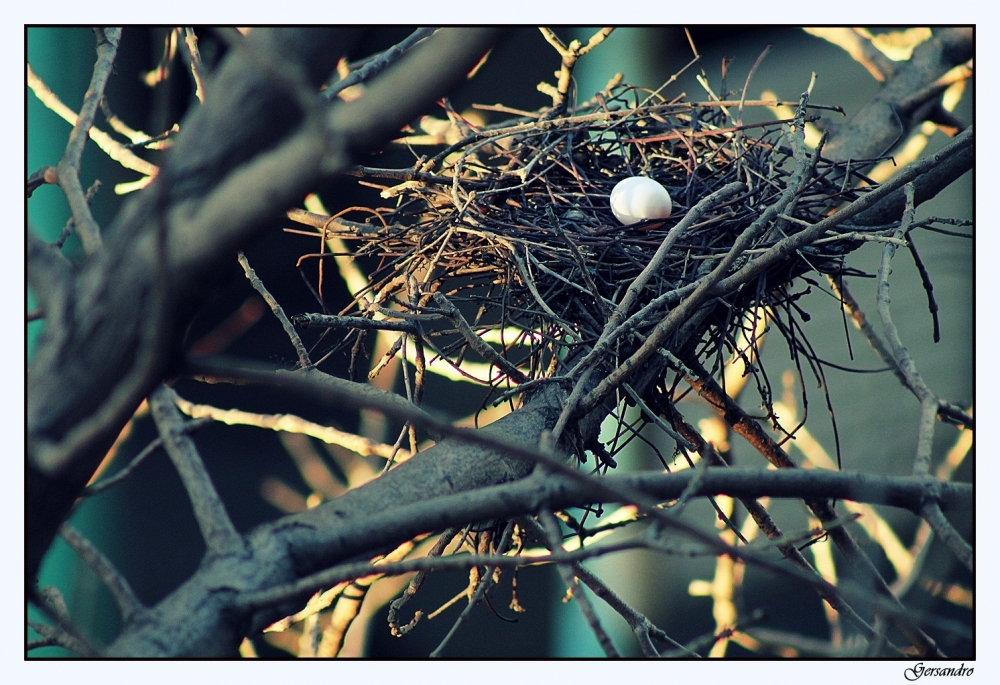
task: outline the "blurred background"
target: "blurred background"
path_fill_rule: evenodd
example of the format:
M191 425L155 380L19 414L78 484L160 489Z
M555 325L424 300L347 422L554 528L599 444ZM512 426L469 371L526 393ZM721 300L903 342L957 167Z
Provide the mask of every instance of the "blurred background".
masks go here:
M683 70L662 92L669 98L708 99L696 77L702 74L717 95L739 97L752 66L768 45L774 46L755 72L745 95L754 100L766 91L793 102L817 74L811 102L843 107L848 117L877 92L880 84L842 49L794 27L691 28L648 28L621 28L578 63L575 73L577 99L582 102L601 90L617 71L632 85L655 89ZM331 496L379 471L381 459L354 455L315 439L217 422L198 431L196 441L237 528L242 531L309 504L309 496ZM169 460L160 452L144 462L124 484L80 504L71 520L120 568L144 603L156 603L192 574L204 550L188 499ZM914 235L940 307L941 342L932 342L932 321L919 274L906 250L896 254L891 282L893 318L923 377L938 395L967 407L973 399L973 241L921 230ZM517 598L525 613L510 612L510 581L502 582L489 606L478 606L445 652L452 657L589 657L603 654L575 605L561 602L565 589L553 568L527 568L517 575ZM919 403L890 373L859 373L825 369L844 470L908 475L915 450ZM715 559L626 552L586 563L618 593L681 643L715 630L709 584L717 568ZM153 135L166 131L196 104L190 72L179 53L165 74L160 69L170 29L125 28L106 98L110 111L130 126ZM235 258L190 328L186 344L202 353L217 352L292 367L297 359L284 333L250 286ZM533 111L552 103L535 85L553 81L561 60L536 28L513 29L476 75L449 98L455 110L489 124L507 116L473 108L478 103ZM288 314L319 311L306 280L316 281L315 265L295 268L300 255L316 251L316 240L282 231L293 223L276 217L273 229L244 250L251 265ZM28 60L35 73L71 110L79 107L94 61L94 37L87 28L28 29ZM400 427L346 410L336 415L246 389L181 381L174 387L186 401L267 414L286 413L392 444ZM401 639L389 635L384 602L401 592L405 579L371 591L364 614L371 619L352 628L344 653L378 658L425 657L438 644L465 603L459 602ZM47 556L40 582L61 588L72 616L97 645L109 643L118 629L117 610L102 584L60 540ZM766 609L763 626L828 641L831 633L820 601L810 589L783 584L753 569L747 571L739 602L742 610ZM820 359L857 371L875 371L884 365L853 327L846 327L838 304L823 281L798 303L812 318L803 328ZM931 554L906 603L970 624L971 576L947 553ZM71 127L27 90L27 174L59 160ZM124 199L114 188L138 179L91 144L84 154L82 183L102 182L92 204L96 220L108 231ZM457 421L484 402L486 389L431 376L424 401ZM28 229L55 241L71 214L58 187L45 185L28 202ZM433 574L403 612L404 623L416 608L431 613L466 587L467 573ZM348 179L331 181L316 193L330 214L351 206L384 206L376 191ZM971 173L918 210L918 215L972 220ZM810 435L835 459L835 428L821 388L806 374ZM150 419L140 412L123 434L110 475L157 437ZM349 58L353 61L387 48L410 35L413 27L370 28ZM774 383L793 368L785 342L776 335L765 343L761 361ZM627 624L597 601L603 621L624 654L636 654ZM919 521L906 512L879 510L904 545L912 545ZM790 530L808 526L805 508L798 502L775 502L771 513ZM413 151L395 145L362 163L402 169L413 164ZM851 255L847 264L871 275L876 271L882 248L872 242ZM620 470L659 468L656 457L638 445L619 459ZM196 27L203 60L211 66L226 50L211 31ZM935 465L959 439L956 429L941 423L935 434ZM874 314L875 280L854 279L851 288L865 311ZM329 276L325 293L332 310L345 306L351 297L341 279ZM971 654L973 641L930 631L952 657ZM260 657L289 657L290 641L254 639ZM738 438L730 445L735 465L762 465L761 457ZM347 375L348 352L340 350L320 367L331 374ZM866 547L891 583L897 569L874 542ZM561 39L587 41L597 27L556 29ZM694 401L682 410L690 420L712 421L710 410ZM971 86L954 111L960 120L972 124ZM321 356L334 345L307 331L303 339ZM759 410L760 398L751 384L740 400L749 411ZM801 389L793 378L784 393L801 410ZM713 521L711 507L694 502L690 516ZM948 143L945 134L935 133L928 139L927 154ZM745 658L762 655L731 644L727 655ZM44 322L27 325L29 353ZM745 120L778 118L763 108L752 109ZM971 459L966 459L955 478L971 481ZM136 150L144 158L160 164L164 152ZM78 259L81 253L72 236L64 251ZM38 657L62 654L57 647L31 652ZM702 59L684 70L693 57L692 41ZM972 521L953 520L967 534ZM108 129L99 113L96 126Z

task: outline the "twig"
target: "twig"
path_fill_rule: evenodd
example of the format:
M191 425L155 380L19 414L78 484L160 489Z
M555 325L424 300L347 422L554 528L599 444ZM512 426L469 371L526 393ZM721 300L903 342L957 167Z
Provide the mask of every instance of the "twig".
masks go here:
M826 586L815 586L818 593L833 609L848 620L869 640L875 639L875 631L836 590L830 592ZM697 445L697 449L703 460L717 466L729 466L711 445L698 432L683 419L671 404L669 407L672 417L682 433ZM735 495L744 505L758 527L770 541L780 541L784 536L766 508L753 497ZM817 577L822 577L806 559L796 545L778 543L777 547L781 553L804 573ZM701 479L714 478L718 472L713 470L710 474L706 473ZM794 473L794 471L784 470L777 473Z
M619 383L624 379L625 374L621 374L613 381L608 377L582 399L585 386L594 367L612 341L624 331L624 320L639 294L654 274L679 236L715 205L746 189L743 183L732 183L706 197L693 207L681 221L670 230L648 264L630 285L625 295L612 314L605 326L600 337L591 350L573 370L580 375L565 405L553 431L554 438L558 439L570 419L578 413L591 410ZM756 221L750 230L760 231ZM631 359L625 363L631 365Z
M84 656L91 657L99 656L98 650L89 644L88 640L84 639L73 624L68 612L65 600L59 590L53 586L39 587L29 586L28 595L38 608L56 623L54 627L29 620L28 624L47 639L57 640L56 644L66 647ZM76 645L70 648L69 644Z
M606 656L610 658L620 658L620 654L615 647L610 637L602 625L589 599L583 589L579 587L579 580L575 577L573 565L568 564L557 564L557 568L567 589L566 600L571 597L575 599L580 610ZM563 549L558 522L549 510L543 510L540 515L542 527L549 548L555 554Z
M849 288L843 277L827 274L827 280L834 294L839 300L842 307L850 316L854 324L861 332L882 361L887 364L902 384L906 385L906 379L889 350L869 322L867 317Z
M592 410L609 394L644 364L689 318L706 299L739 257L782 210L783 203L780 201L767 209L753 224L743 231L731 249L715 268L708 274L700 279L694 292L660 321L637 350L604 379L580 401L574 411L582 413ZM791 201L790 195L786 200Z
M432 35L436 29L432 27L422 27L417 29L404 40L365 62L362 66L352 71L345 77L322 91L321 96L327 100L331 100L348 87L363 82L376 76L397 60L409 49L424 39Z
M727 396L697 360L688 356L682 360L698 374L698 378L688 378L689 382L701 396L705 398L736 432L747 440L771 463L781 469L793 469L795 465L784 450L740 407ZM840 550L871 583L876 593L898 604L898 600L890 591L885 581L868 556L858 545L846 529L840 526L828 530L832 539ZM909 620L903 617L898 623L900 628L921 652L928 655L940 653L934 641ZM835 522L838 517L826 496L803 498L806 504L817 518L825 525Z
M400 637L412 631L424 614L419 610L414 613L414 617L407 624L400 626L398 620L398 611L416 594L429 572L426 570L421 570L411 579L402 595L390 603L388 614L388 621L391 633L395 637ZM453 527L446 530L427 554L425 558L439 558L461 529Z
M75 219L71 216L67 221L60 235L53 244L54 247L61 249L65 242L69 237L75 224ZM88 205L90 205L97 191L101 186L101 182L96 179L87 190L85 194L85 199Z
M681 649L670 652L663 653L660 657L667 658L675 658L686 657L692 651L713 645L719 641L727 639L737 632L742 631L746 628L762 621L764 617L764 612L757 610L744 619L738 621L733 625L720 631L697 638L691 641Z
M204 102L205 98L205 91L203 75L204 69L199 50L197 37L194 31L193 27L184 27L184 42L190 61L190 66L195 85L195 95L199 102Z
M590 293L594 298L605 318L610 318L612 311L605 299L600 293L593 279L590 269L575 242L570 238L550 207L549 212L550 220L569 248L578 267L581 275Z
M472 349L489 362L495 365L515 383L522 383L530 379L526 375L479 337L464 318L458 308L452 303L439 291L435 291L432 296L435 303L441 308L443 313L455 326Z
M889 264L896 250L896 246L890 243L884 246L878 274L878 281L876 296L877 309L883 325L889 348L888 352L905 380L907 387L922 400L929 392L917 373L912 360L902 343L889 311L889 291L888 276L891 271ZM907 206L900 226L896 229L894 237L901 238L906 234L914 214L914 192L912 184L907 184L904 189L907 200Z
M896 64L874 45L870 34L857 29L844 27L837 28L831 27L809 28L802 29L807 33L823 39L845 50L853 59L861 65L879 82L884 82L894 74L897 68Z
M599 578L580 563L575 561L572 565L573 574L591 588L595 595L601 598L625 620L631 629L641 651L645 657L658 657L659 653L651 642L651 636L663 640L678 648L684 647L671 638L644 615L634 609ZM521 523L535 532L536 536L544 538L547 534L538 522L528 517L522 517ZM700 657L693 652L691 656Z
M642 365L695 308L707 297L724 295L763 273L767 268L831 230L847 219L873 206L881 200L914 179L932 169L950 156L958 154L973 144L973 131L971 126L948 146L936 154L904 169L890 181L839 210L835 214L800 232L781 240L766 252L725 278L720 278L725 272L721 265L700 281L698 289L660 323L639 349L581 401L576 411L585 411L592 408L636 368ZM744 240L752 235L748 228L736 242L724 261L731 265L738 253L747 247ZM773 218L766 215L779 208L781 203L773 204L757 221Z
M460 525L463 521L501 518L546 506L562 508L600 500L604 484L587 478L588 487L582 490L559 476L547 475L407 505L366 518L366 544L376 544L371 532L392 529L397 534L423 531L435 525ZM718 477L727 479L733 489L745 488L749 483L752 489L732 493L761 497L774 492L754 487L764 481L783 482L790 478L798 483L791 496L800 496L801 484L816 478L845 484L857 478L868 483L864 489L881 502L890 496L898 506L900 486L909 487L912 502L919 506L929 492L948 501L947 491L962 491L967 505L971 504L971 487L967 484L936 484L931 489L925 482L914 479L814 471L771 472L745 469L710 469L706 482ZM708 551L733 555L785 577L802 581L831 592L843 592L845 596L895 616L911 615L886 600L881 600L867 589L835 588L821 579L807 577L785 564L772 561L750 548L733 548L712 535L707 535L674 520L658 509L654 509L666 523L695 538ZM366 564L334 568L287 585L250 593L236 599L234 609L250 611L373 572ZM658 499L676 497L690 479L689 473L607 478L616 483L614 490L632 493L622 501L649 500L642 493L655 492ZM315 527L306 522L322 512L323 507L288 518L281 524L286 530L300 520L309 528ZM408 572L432 567L418 565L429 560L414 560L412 565L379 567L378 573ZM645 481L676 484L669 493L649 487ZM508 558L506 562L499 560L493 565L517 565L519 560ZM451 558L438 560L443 569L458 560ZM727 489L711 489L702 494L721 494ZM392 522L407 522L402 529L390 526ZM845 493L826 490L826 494L841 497ZM571 557L557 557L552 561L573 561ZM493 561L478 559L477 564L489 564ZM433 512L433 524L427 513Z
M741 284L749 282L770 267L856 215L873 207L908 183L928 173L954 156L958 157L972 149L974 142L974 127L970 127L939 152L904 168L889 181L842 208L832 215L804 230L781 240L761 255L715 285L712 294L719 295L732 291Z
M920 275L922 284L926 293L928 304L928 308L931 314L933 326L933 341L936 343L940 342L940 325L938 315L939 309L933 293L934 288L927 269L921 258L913 240L912 231L905 236L903 243L909 250Z
M684 437L670 426L662 417L651 409L642 398L629 384L625 383L622 387L629 396L637 405L646 417L662 430L676 442L679 449L696 450L696 445Z
M268 291L249 264L247 259L241 250L238 254L239 262L243 268L246 276L252 286L266 301L288 336L296 351L301 369L308 369L313 367L307 351L294 327L285 314L283 309Z
M49 166L44 166L29 175L26 181L26 197L31 198L35 190L42 185L47 184L58 184L58 175L55 167ZM29 86L31 83L31 78L32 73L28 64L29 74Z
M128 623L145 608L135 595L127 581L104 554L99 550L75 528L68 524L63 524L60 533L63 538L104 583L117 603L122 615L122 623Z
M68 140L64 154L57 167L59 184L66 196L84 249L87 254L93 254L102 248L100 229L90 211L79 177L81 160L85 143L108 79L111 74L121 32L121 28L95 29L98 58L78 117Z
M177 396L176 404L182 412L201 422L219 422L229 425L248 425L275 431L306 435L330 444L335 444L362 456L377 456L389 459L394 453L406 459L410 454L404 450L402 456L391 446L360 436L342 431L335 428L314 423L295 415L285 414L266 415L233 409L228 410L204 404L195 404Z
M386 330L413 333L417 330L414 323L410 321L375 320L357 316L344 316L309 313L290 317L291 322L295 325L304 328L323 328L340 327L363 330Z
M586 501L586 497L636 504L637 487L610 476L597 479L585 475L567 464L499 435L457 427L433 416L396 395L380 391L364 384L354 383L313 371L307 375L254 370L200 359L188 362L196 369L219 380L265 384L303 393L315 402L371 408L400 421L411 421L435 433L503 452L516 457L542 463L590 493L578 501ZM809 487L808 495L882 503L919 510L926 496L925 481L914 479L893 479L872 475L827 473L823 471L803 472L799 475L758 472L758 476L748 480L747 474L737 469L728 469L722 473L711 472L705 476L709 484L714 478L731 477L734 488L738 480L748 487L759 479L778 478L787 479L802 478L795 484L796 492ZM937 499L948 506L965 507L971 502L971 485L933 482ZM691 474L668 474L686 483ZM764 496L775 492L755 491L752 496ZM656 508L653 516L666 515ZM850 489L850 481L859 489ZM700 494L732 494L727 492ZM652 500L653 507L660 500Z
M148 176L155 176L158 172L158 167L134 154L131 150L114 140L106 133L91 125L88 135L108 157L125 167ZM71 124L75 124L79 119L78 115L63 103L58 97L27 64L27 82L37 98L47 107L63 119ZM47 176L45 182L58 183L55 167L49 167L51 171L51 181ZM29 195L31 189L29 184Z
M656 274L664 260L678 238L707 212L716 206L736 195L747 190L747 186L741 182L734 182L705 197L689 210L682 220L669 231L648 264L629 286L622 300L618 305L601 335L602 339L608 338L622 323L642 291L644 291L650 279Z
M572 72L578 59L603 42L615 27L604 27L591 37L586 45L582 45L579 40L572 40L567 47L549 28L540 28L542 35L560 54L562 62L558 77L557 88L551 91L546 90L553 98L553 104L552 108L545 118L550 119L563 113L567 106L567 100L572 78Z
M99 656L98 652L84 641L58 627L46 625L29 619L27 625L42 636L42 640L28 641L27 650L49 646L58 646L69 650L83 657L93 658Z
M336 657L342 649L348 631L362 612L362 606L372 586L384 576L374 575L356 579L340 593L331 613L329 623L322 633L322 638L315 651L316 656L327 658ZM412 540L404 543L374 563L376 567L381 564L402 560L416 548L418 541Z
M124 467L113 476L101 481L87 486L81 493L80 497L90 497L101 493L107 490L128 478L135 471L138 466L163 445L163 437L157 437L144 448ZM183 423L185 432L193 432L213 422L212 418L203 418Z
M500 566L486 566L487 574L478 577L478 584L469 599L468 604L453 624L450 630L434 650L428 655L432 658L440 658L444 649L456 633L458 629L471 613L472 609L483 599L487 592L494 584ZM497 546L497 553L502 556L509 548L513 532L513 523L508 522L502 539ZM478 565L471 568L478 571Z
M932 501L927 503L921 512L922 517L968 570L974 573L974 552L972 546L964 540L947 519L942 512L939 505Z
M192 440L186 435L182 417L176 405L175 393L165 385L160 384L149 397L150 411L164 441L164 446L180 476L191 501L196 519L210 554L223 555L237 552L243 548L243 538L235 529L213 484Z
M891 318L888 275L891 271L890 262L897 248L892 244L887 244L883 249L881 262L878 272L878 282L876 296L876 304L891 354L897 366L905 378L906 385L917 397L921 403L921 418L918 431L917 450L913 468L914 475L920 477L929 473L935 423L934 418L938 409L938 401L918 372L914 361L902 342L897 329ZM894 236L901 239L909 229L914 217L914 188L911 182L905 186L906 206L901 223Z

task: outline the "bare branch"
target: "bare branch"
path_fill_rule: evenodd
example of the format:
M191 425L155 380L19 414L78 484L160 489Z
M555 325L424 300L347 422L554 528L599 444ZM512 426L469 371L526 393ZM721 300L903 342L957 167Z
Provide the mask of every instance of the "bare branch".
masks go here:
M57 167L60 185L66 195L84 250L91 255L101 249L102 241L99 228L91 213L79 178L80 166L84 146L111 71L121 34L121 28L96 29L98 59L78 117L69 138L64 154Z
M568 103L568 95L572 79L572 72L579 58L604 41L606 37L612 33L614 27L606 27L600 30L591 37L586 45L582 45L578 40L571 41L567 47L550 29L544 27L540 29L543 36L559 53L562 59L561 69L557 72L558 80L555 90L546 84L540 84L540 90L545 86L544 90L553 97L553 106L546 118L552 118L561 114L565 111Z
M135 595L127 581L100 550L99 550L77 530L65 523L61 529L61 536L80 556L104 583L115 599L122 614L122 623L129 623L144 607Z
M867 69L872 76L879 82L883 82L893 75L896 69L896 64L874 45L869 36L853 28L841 27L819 27L803 29L808 33L823 39L845 50L856 61Z
M933 103L926 100L917 103L905 102L916 91L936 81L941 75L972 57L973 49L973 29L969 27L937 29L933 37L916 48L910 60L899 65L892 77L887 80L876 97L846 122L838 127L826 150L831 159L842 160L852 159L859 160L875 159L890 152L896 144L905 140L911 128L921 122Z
M617 658L621 656L597 616L592 604L579 584L579 580L575 577L572 565L568 564L556 564L566 586L567 597L572 597L576 602L587 623L605 654L608 658ZM546 544L555 555L563 550L561 533L557 521L550 511L543 510L540 516Z
M432 297L435 303L441 308L443 312L455 325L459 332L466 340L473 349L489 362L495 365L512 380L517 383L522 383L529 380L521 371L484 341L476 334L457 308L441 292L434 292Z
M253 288L264 298L295 348L299 362L299 368L305 369L312 368L313 364L306 349L292 323L285 314L283 309L269 292L251 267L245 256L241 250L238 254L238 260Z
M322 97L328 100L332 100L349 87L366 81L378 75L395 62L408 50L423 40L433 35L436 29L429 27L422 27L417 29L404 40L385 51L364 62L364 64L353 70L346 76L322 91Z
M960 561L970 572L974 572L974 554L972 546L963 539L943 514L939 506L933 502L928 502L921 512L922 516Z
M193 442L186 434L182 417L176 406L175 395L166 385L160 385L149 398L150 408L164 442L164 446L179 474L190 497L201 532L210 553L219 556L236 553L243 548L243 539L235 529L215 489Z
M295 101L305 105L305 92L322 84L349 43L347 34L335 29L257 29L239 43L212 77L216 93L185 121L167 166L150 189L121 211L112 241L97 259L88 261L75 281L76 313L45 333L33 362L28 384L29 462L39 478L29 478L29 569L35 568L71 504L142 397L158 382L187 322L171 320L172 314L202 296L201 289L223 260L295 202L317 181L352 164L351 156L380 145L460 79L480 57L498 32L454 29L439 32L373 82L362 99L337 105L327 117L317 99L302 112L288 106L289 91L297 93ZM88 378L85 384L65 380L77 373ZM164 273L169 292L153 283ZM54 477L66 481L58 487L48 487ZM154 305L150 298L165 298Z
M195 96L200 102L204 102L205 97L204 74L204 66L201 59L197 37L194 31L193 27L184 27L184 42L190 62L190 67L195 83Z
M57 627L44 624L35 621L29 620L27 625L42 636L41 640L29 641L27 645L28 650L49 646L59 646L71 651L83 657L93 658L100 655L94 649L78 638Z
M228 410L204 404L195 404L176 396L175 401L181 411L197 420L188 425L196 423L203 425L208 422L219 422L229 425L248 425L276 431L307 435L327 443L337 445L363 456L378 456L388 459L392 457L405 458L409 456L408 451L394 449L392 445L384 444L328 426L321 425L290 414L265 415L233 409Z

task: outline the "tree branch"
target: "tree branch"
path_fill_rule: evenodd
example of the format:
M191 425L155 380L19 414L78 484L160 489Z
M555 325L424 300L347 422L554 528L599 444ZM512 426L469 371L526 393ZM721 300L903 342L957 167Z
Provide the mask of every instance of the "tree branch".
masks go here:
M324 177L350 167L352 158L383 143L466 74L499 32L448 28L423 43L371 84L364 98L337 106L326 115L315 93L351 42L351 35L334 29L257 29L237 45L211 79L205 104L186 119L171 155L156 181L122 210L105 249L83 264L73 289L75 300L58 327L48 325L34 357L28 383L28 502L29 578L35 570L64 516L135 407L162 377L187 322L219 265Z

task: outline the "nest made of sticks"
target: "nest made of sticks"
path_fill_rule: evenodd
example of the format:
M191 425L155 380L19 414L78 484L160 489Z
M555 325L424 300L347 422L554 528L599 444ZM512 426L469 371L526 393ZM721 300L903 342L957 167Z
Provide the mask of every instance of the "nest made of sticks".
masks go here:
M671 231L701 201L737 181L743 189L709 206L677 237L627 313L630 334L615 341L612 363L628 356L669 309L693 290L698 279L716 267L750 226L759 226L750 249L731 266L733 272L755 253L823 218L833 209L865 192L844 179L852 170L805 148L801 135L811 107L803 97L794 118L742 126L743 114L764 103L667 101L655 93L640 102L638 88L617 85L565 116L533 112L496 125L476 127L446 106L453 142L406 170L358 168L355 174L369 180L396 179L398 185L382 186L382 197L396 200L395 208L368 209L373 217L364 225L343 222L327 225L327 234L355 241L354 255L378 260L368 288L354 300L359 316L421 324L424 335L436 328L432 320L445 318L455 323L435 342L427 338L435 353L459 369L471 351L493 365L490 378L479 379L495 386L516 384L560 374L561 362L580 346L587 350L598 340L630 284L644 271ZM854 243L847 239L794 253L757 283L730 296L724 317L705 317L700 334L713 326L731 326L797 276L813 269L835 270ZM622 226L609 208L609 196L617 181L636 175L650 176L668 189L674 208L670 218ZM724 345L731 335L715 337Z

